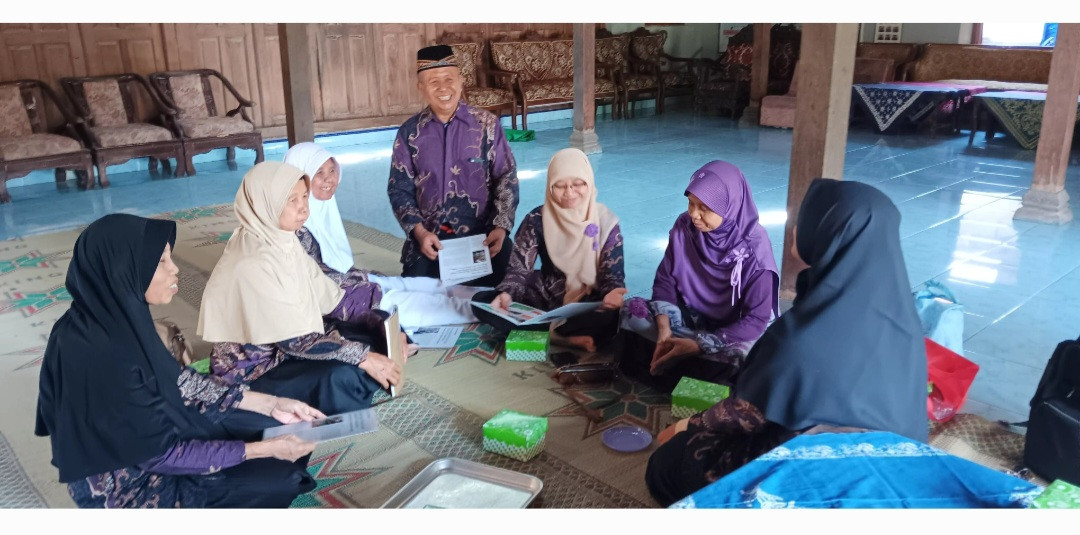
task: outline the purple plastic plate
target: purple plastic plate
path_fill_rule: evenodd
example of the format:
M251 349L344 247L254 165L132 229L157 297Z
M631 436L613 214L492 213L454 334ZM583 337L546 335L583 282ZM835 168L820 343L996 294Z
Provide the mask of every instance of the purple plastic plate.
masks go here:
M602 442L611 449L621 452L636 452L645 449L651 445L653 438L651 434L645 429L637 426L620 426L609 429L602 434Z

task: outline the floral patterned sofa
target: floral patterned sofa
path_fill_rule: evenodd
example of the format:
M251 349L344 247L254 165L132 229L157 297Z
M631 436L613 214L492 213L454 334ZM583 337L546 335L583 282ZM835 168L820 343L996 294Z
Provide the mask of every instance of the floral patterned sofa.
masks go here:
M261 163L264 158L261 132L257 131L246 110L254 108L254 103L244 98L228 79L213 69L196 69L181 71L157 72L151 74L149 78L162 101L175 112L175 124L182 140L184 148L186 174L195 175L193 156L219 148L227 148L227 161L230 166L235 166L235 147L250 149L256 152L254 163ZM227 97L232 97L237 103L236 107L224 113L219 113L212 82L220 83Z
M574 74L573 39L549 39L544 40L504 41L490 43L492 61L497 79L502 73L501 82L506 89L512 89L519 100L522 116L522 128L527 129L527 113L530 108L552 104L573 103ZM595 80L595 94L598 99L609 98L617 105L618 97L617 85L612 76L597 76Z
M87 187L93 179L92 154L84 145L75 129L80 120L73 115L55 93L43 82L36 80L0 81L0 203L10 202L11 198L6 187L7 180L24 176L33 170L55 168L57 183L66 181L66 169L75 169L80 187Z
M986 86L990 91L1005 90L1046 91L1052 53L1050 49L941 44L926 44L920 57L905 67L905 79L909 81L938 81L956 84Z
M168 168L170 158L176 159L176 176L184 175L182 141L175 135L172 122L175 112L163 104L144 77L134 73L121 74L90 77L66 77L60 79L60 83L82 120L79 125L81 133L90 146L98 172L98 182L103 188L109 185L106 171L107 165L122 163L133 158L150 157L150 170L155 171L159 160Z

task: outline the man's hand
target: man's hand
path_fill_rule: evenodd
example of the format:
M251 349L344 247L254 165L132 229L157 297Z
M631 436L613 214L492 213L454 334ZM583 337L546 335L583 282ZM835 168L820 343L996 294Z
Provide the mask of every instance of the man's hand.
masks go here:
M658 343L650 367L650 374L655 375L660 373L666 368L674 364L683 358L700 353L700 347L696 341L692 339L672 337L662 343Z
M501 292L491 303L492 307L503 311L507 311L512 302L511 296L506 292Z
M363 370L371 377L377 381L384 388L388 388L392 385L399 385L401 378L401 369L394 362L385 355L371 351L369 351L366 359L357 366Z
M506 236L506 230L500 227L496 227L492 231L488 233L487 239L484 241L484 245L488 247L492 257L498 255L501 250L503 244Z
M413 230L414 237L418 243L421 253L430 260L436 260L438 253L443 247L436 234L425 229L422 225L418 223Z
M624 297L628 290L625 288L616 288L605 295L601 308L607 310L613 310L620 309L622 306L624 301Z

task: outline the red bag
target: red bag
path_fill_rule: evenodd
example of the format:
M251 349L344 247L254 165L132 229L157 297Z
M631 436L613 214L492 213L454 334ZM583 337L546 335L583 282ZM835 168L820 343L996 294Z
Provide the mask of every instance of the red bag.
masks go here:
M958 412L965 402L970 387L979 369L978 365L926 337L925 341L928 369L928 379L933 384L927 400L927 409L930 420L940 422L948 421Z

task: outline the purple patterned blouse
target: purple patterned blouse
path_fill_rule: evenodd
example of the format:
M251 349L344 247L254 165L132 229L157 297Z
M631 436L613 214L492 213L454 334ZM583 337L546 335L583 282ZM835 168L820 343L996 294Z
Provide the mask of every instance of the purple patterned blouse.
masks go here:
M496 227L501 227L509 233L513 228L519 197L516 163L497 116L485 110L461 102L448 123L442 123L428 107L408 120L399 128L394 144L388 184L388 192L392 208L407 237L403 247L401 261L406 268L422 258L417 243L412 237L413 228L420 222L428 230L434 232L445 225L458 237L486 233Z
M506 275L496 289L509 293L513 300L538 308L549 310L563 305L566 277L551 261L543 238L542 205L525 215L514 239L514 245ZM615 224L601 250L600 264L597 270L596 289L581 301L601 301L606 294L615 289L625 287L623 240L619 226ZM540 270L533 269L539 256L541 263Z

